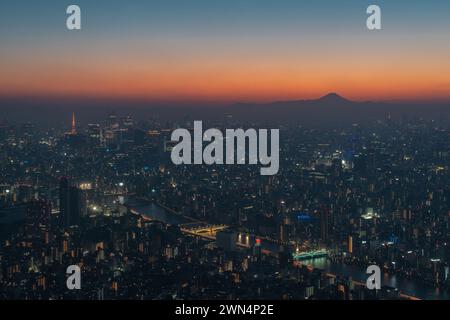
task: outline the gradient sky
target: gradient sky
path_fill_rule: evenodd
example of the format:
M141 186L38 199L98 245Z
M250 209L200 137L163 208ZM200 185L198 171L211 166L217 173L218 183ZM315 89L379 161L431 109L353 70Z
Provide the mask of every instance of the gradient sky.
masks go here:
M332 91L356 100L450 100L450 1L396 0L383 1L347 0L160 0L76 0L72 1L54 0L1 0L0 8L0 96L52 96L142 98L158 101L262 101L313 98ZM82 31L68 31L65 26L66 7L71 4L78 4L82 11ZM383 30L374 32L366 29L366 7L371 4L381 5Z

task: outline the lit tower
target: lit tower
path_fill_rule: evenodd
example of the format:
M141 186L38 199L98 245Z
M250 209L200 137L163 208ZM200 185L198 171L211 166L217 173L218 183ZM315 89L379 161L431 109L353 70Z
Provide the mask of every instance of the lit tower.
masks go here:
M76 135L77 134L76 125L76 121L75 114L73 111L72 118L72 126L71 133L72 135Z

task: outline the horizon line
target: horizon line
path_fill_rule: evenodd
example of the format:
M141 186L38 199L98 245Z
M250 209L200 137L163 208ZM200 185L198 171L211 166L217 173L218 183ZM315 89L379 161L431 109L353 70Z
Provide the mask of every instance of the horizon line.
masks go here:
M268 99L257 101L256 99L228 100L218 99L186 98L171 99L169 98L155 98L140 96L119 96L85 95L75 95L53 94L49 95L35 94L13 95L0 95L0 108L4 102L23 102L30 103L54 102L61 103L61 100L66 100L70 103L77 102L91 103L95 102L99 103L118 102L122 102L154 105L174 105L209 105L213 104L225 106L230 106L242 104L245 105L264 105L280 103L301 102L310 102L319 101L327 98L334 97L341 100L345 100L350 103L367 103L404 104L408 103L413 104L431 103L436 104L443 104L450 103L450 97L442 97L432 98L428 97L418 98L398 98L382 99L378 100L374 99L359 99L349 98L337 92L332 91L313 98L288 98Z

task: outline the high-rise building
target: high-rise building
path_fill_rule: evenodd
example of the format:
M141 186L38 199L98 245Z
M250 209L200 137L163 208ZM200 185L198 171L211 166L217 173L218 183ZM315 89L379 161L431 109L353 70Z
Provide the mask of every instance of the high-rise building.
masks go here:
M47 226L50 220L52 208L51 202L47 200L34 200L29 202L27 206L26 215L26 220L27 230L29 233L38 231L41 226Z
M75 186L72 186L69 179L63 176L60 181L59 195L60 203L60 215L62 224L66 227L77 225L80 221L81 216L83 208L83 204L82 201L83 199L81 190Z

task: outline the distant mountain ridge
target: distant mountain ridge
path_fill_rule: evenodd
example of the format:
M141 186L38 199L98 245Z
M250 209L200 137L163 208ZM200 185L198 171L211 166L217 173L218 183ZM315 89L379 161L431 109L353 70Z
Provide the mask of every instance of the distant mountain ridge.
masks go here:
M319 104L326 105L345 105L357 103L357 102L348 99L336 93L329 93L316 99L308 99L290 100L286 100L276 101L264 103L236 103L231 106L235 106L289 106L296 105L300 106L305 105L321 105Z
M375 102L371 101L359 102L350 100L334 92L325 95L317 99L281 101L266 103L238 103L231 106L227 110L231 115L248 120L255 119L269 119L274 121L291 122L299 122L309 124L320 124L339 123L344 124L384 119L388 117L414 117L421 116L428 117L433 116L437 118L443 117L449 119L450 109L450 103L419 104L403 103Z
M161 103L157 104L143 101L138 103L130 101L93 100L84 100L34 99L0 98L0 123L17 122L22 123L27 121L52 124L59 123L66 125L71 118L72 112L76 112L81 123L96 122L104 119L113 112L119 115L131 115L139 119L148 119L155 116L161 119L174 120L209 120L222 123L224 119L232 118L242 123L262 123L276 127L282 123L306 126L335 125L346 125L356 123L361 123L389 118L417 118L434 119L440 122L450 122L450 102L434 103L397 103L368 101L364 102L353 101L342 96L337 93L329 93L316 99L279 101L264 103L237 103L229 105L209 103L203 104L178 105Z
M316 100L318 102L335 104L344 103L353 103L353 101L351 101L343 97L336 93L330 93L324 96L323 96Z

